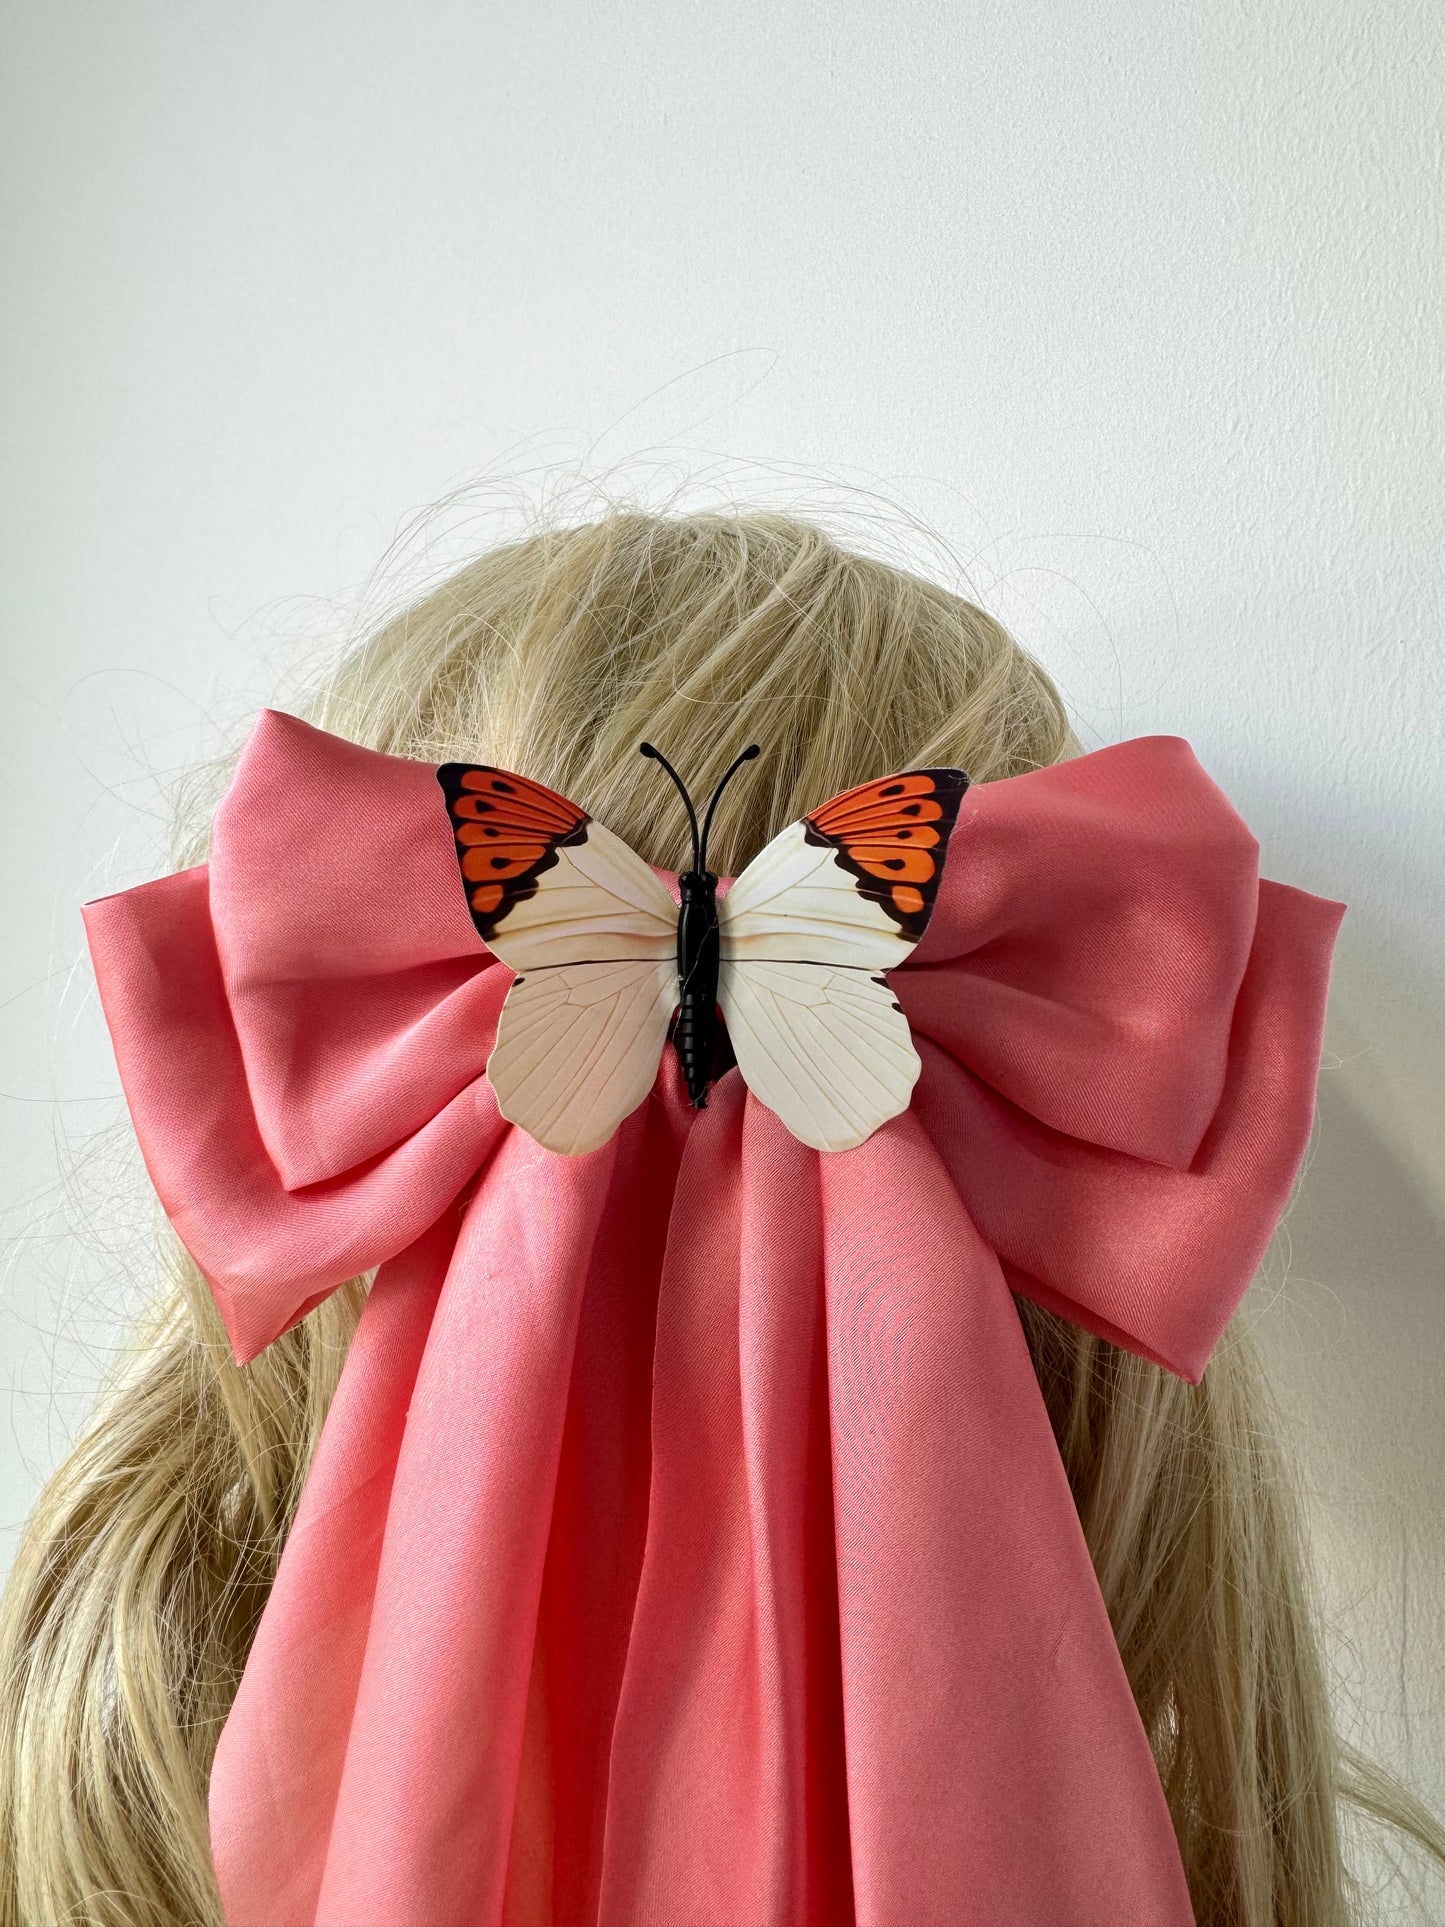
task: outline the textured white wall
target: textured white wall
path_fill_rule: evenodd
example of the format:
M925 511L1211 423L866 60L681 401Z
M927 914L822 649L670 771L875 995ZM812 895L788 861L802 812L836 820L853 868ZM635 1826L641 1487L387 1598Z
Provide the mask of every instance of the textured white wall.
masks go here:
M0 872L0 1175L10 1253L0 1292L0 1519L5 1544L72 1430L143 1281L142 1224L114 1185L131 1171L114 1076L80 951L79 901L158 867L167 779L220 742L335 619L324 599L359 582L406 516L476 473L652 457L651 489L687 472L707 491L811 501L819 471L907 503L948 538L976 588L1056 673L1091 743L1155 729L1187 734L1261 835L1268 872L1347 900L1313 1166L1255 1316L1305 1459L1351 1713L1384 1756L1445 1807L1445 1547L1442 1538L1445 1193L1442 695L1442 19L1436 0L1037 1L720 0L714 6L430 3L11 0L3 65L4 606Z

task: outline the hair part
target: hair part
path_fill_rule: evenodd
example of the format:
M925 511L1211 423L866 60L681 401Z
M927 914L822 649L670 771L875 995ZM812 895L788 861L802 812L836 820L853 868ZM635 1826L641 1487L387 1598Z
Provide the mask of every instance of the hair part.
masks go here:
M741 746L757 739L765 758L724 794L712 835L717 870L736 871L786 824L841 790L911 764L957 764L982 783L1047 765L1079 751L1054 684L996 621L968 601L901 569L848 552L813 524L776 513L657 515L621 510L581 527L543 530L474 560L350 651L305 711L314 722L371 748L430 762L486 759L568 793L657 865L679 865L687 842L676 798L636 746L649 737L705 796ZM205 1813L211 1764L370 1282L355 1279L239 1370L205 1280L168 1233L166 1291L84 1437L43 1489L0 1606L0 1927L46 1922L223 1924ZM1129 1679L1161 1771L1200 1927L1340 1927L1356 1918L1339 1834L1342 1799L1401 1829L1445 1862L1445 1834L1408 1793L1341 1745L1329 1705L1296 1495L1248 1334L1236 1318L1196 1388L1031 1303L1018 1301L1031 1352ZM183 823L178 861L203 860L206 828Z

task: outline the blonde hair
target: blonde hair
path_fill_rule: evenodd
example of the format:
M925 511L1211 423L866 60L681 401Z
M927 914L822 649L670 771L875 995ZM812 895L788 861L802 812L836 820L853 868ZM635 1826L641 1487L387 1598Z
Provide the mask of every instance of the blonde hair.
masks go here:
M650 735L706 794L737 743L763 738L770 753L751 781L729 791L713 836L718 869L735 870L784 824L840 789L913 762L955 763L986 783L1078 752L1051 681L995 621L968 602L903 570L847 552L815 526L781 515L612 513L586 526L545 530L476 559L352 650L307 711L316 722L374 748L429 761L483 758L525 771L577 798L656 864L678 863L677 826L635 744ZM221 1923L205 1817L208 1772L368 1284L347 1285L242 1371L233 1365L210 1293L183 1252L170 1246L168 1288L86 1435L49 1482L29 1523L0 1617L0 1922ZM1356 1918L1339 1834L1342 1798L1389 1821L1445 1860L1445 1834L1409 1795L1345 1749L1333 1724L1309 1592L1299 1504L1278 1447L1255 1350L1237 1320L1197 1388L1022 1301L1020 1311L1106 1603L1169 1800L1200 1927L1330 1927ZM177 849L182 864L202 860L204 832Z

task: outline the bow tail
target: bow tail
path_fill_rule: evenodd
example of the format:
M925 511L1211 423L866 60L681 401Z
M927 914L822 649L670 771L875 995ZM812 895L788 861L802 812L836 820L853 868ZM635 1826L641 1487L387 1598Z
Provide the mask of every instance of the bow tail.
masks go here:
M239 1688L217 1748L210 1780L210 1831L216 1872L229 1927L264 1927L315 1920L362 1671L397 1460L428 1332L456 1234L455 1214L449 1212L427 1235L380 1269L368 1298Z
M601 1234L622 1139L565 1166L520 1132L508 1132L463 1214L440 1288L400 1336L386 1321L382 1274L372 1292L370 1343L351 1357L318 1451L305 1514L288 1544L226 1740L225 1774L216 1796L223 1815L223 1894L230 1923L316 1922L316 1927L473 1927L502 1920L514 1827L524 1798L524 1744L539 1606L579 1318L597 1252L617 1241ZM306 1809L287 1823L288 1857L245 1786L309 1756ZM380 1401L395 1444L394 1464L352 1459L366 1404ZM317 1600L338 1600L338 1638L317 1622ZM274 1815L289 1799L284 1787L268 1803Z
M842 1750L816 1158L728 1076L692 1125L679 1178L659 1302L653 1385L651 1488L646 1547L611 1755L605 1858L597 1919L616 1926L788 1922L790 1927L845 1927L852 1920Z
M981 1239L920 1125L905 1117L844 1158L825 1160L822 1173L829 1370L847 1777L856 1917L863 1927L1027 1927L1108 1920L1120 1927L1184 1927L1194 1919L1165 1799L1108 1621L1020 1325L996 1258Z

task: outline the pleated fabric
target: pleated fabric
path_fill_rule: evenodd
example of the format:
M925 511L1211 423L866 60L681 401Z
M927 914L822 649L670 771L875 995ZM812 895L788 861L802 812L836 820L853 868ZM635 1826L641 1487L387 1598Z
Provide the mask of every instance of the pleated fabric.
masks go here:
M214 1765L210 1800L215 1863L230 1927L1130 1927L1192 1922L1169 1811L1107 1619L1011 1295L1019 1292L1194 1381L1240 1300L1287 1200L1311 1124L1330 958L1343 905L1259 878L1256 841L1180 738L1143 738L966 794L928 933L892 981L924 1060L912 1108L849 1153L806 1149L729 1072L694 1113L669 1049L650 1099L595 1153L559 1158L499 1118L485 1069L509 975L472 929L435 773L265 711L216 818L211 863L86 906L87 934L126 1092L151 1177L246 1363L345 1279L379 1266Z

